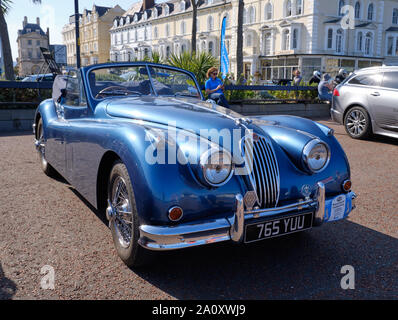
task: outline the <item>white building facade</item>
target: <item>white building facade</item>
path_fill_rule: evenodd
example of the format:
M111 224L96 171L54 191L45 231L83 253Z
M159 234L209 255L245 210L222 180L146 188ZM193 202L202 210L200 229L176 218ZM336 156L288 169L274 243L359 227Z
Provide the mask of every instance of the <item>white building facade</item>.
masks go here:
M290 79L294 69L300 68L305 80L309 79L315 69L335 75L341 67L351 71L360 68L385 64L398 64L398 0L244 0L244 72L246 78L253 77L255 81L264 83L276 79ZM152 1L145 0L131 8L124 16L114 20L114 26L111 30L111 60L126 61L131 57L141 59L153 50L160 52L163 57L186 50L191 50L192 9L189 1L174 0L156 4ZM236 53L238 4L238 0L201 0L199 4L197 24L197 50L210 52L219 59L221 24L223 17L227 15L226 44L230 62L230 72L236 73Z

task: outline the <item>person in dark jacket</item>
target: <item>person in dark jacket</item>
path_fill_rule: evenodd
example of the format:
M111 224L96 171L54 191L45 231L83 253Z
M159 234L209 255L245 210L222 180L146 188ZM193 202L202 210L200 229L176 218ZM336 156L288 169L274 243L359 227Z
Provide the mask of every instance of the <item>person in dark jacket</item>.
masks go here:
M309 85L312 85L313 83L318 84L320 83L322 74L320 73L322 72L318 71L319 70L313 72L313 76L309 81Z
M348 74L348 72L344 69L343 68L339 70L338 74L335 78L334 81L336 84L340 84L341 83L347 78Z

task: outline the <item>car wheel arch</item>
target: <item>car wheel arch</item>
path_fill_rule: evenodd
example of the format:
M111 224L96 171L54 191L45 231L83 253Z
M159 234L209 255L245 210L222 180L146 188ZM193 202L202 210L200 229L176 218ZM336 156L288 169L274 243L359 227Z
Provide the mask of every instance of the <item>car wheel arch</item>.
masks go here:
M42 117L40 113L38 112L35 117L35 122L34 120L35 128L35 138L38 139L38 135L37 137L38 131L38 125L41 118L42 120Z
M362 108L366 111L368 115L370 120L370 124L373 130L373 126L371 114L366 106L359 103L355 103L353 104L352 104L346 108L343 114L343 122L344 124L344 120L348 112L352 109L356 107L358 107Z
M107 206L107 189L109 177L114 162L119 160L122 161L120 156L116 152L112 151L107 151L102 157L98 167L97 174L97 183L96 187L97 209L101 212L105 213L104 209L105 210Z

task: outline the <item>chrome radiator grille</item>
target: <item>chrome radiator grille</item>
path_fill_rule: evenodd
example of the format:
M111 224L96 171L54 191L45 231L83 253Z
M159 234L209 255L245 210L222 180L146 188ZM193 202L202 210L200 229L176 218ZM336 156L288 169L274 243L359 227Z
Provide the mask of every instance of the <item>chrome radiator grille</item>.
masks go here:
M245 160L248 165L249 171L250 171L249 178L254 190L256 191L260 208L268 208L276 206L279 198L280 186L279 168L275 154L272 145L265 137L259 136L255 136L255 139L245 139Z

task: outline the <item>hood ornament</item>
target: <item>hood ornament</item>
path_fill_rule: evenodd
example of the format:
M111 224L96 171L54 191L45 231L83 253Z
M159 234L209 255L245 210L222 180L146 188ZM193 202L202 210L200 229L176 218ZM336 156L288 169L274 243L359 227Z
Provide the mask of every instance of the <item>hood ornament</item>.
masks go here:
M251 124L253 122L252 119L245 118L241 117L243 118L239 118L235 119L235 123L238 125L245 123L246 124Z

